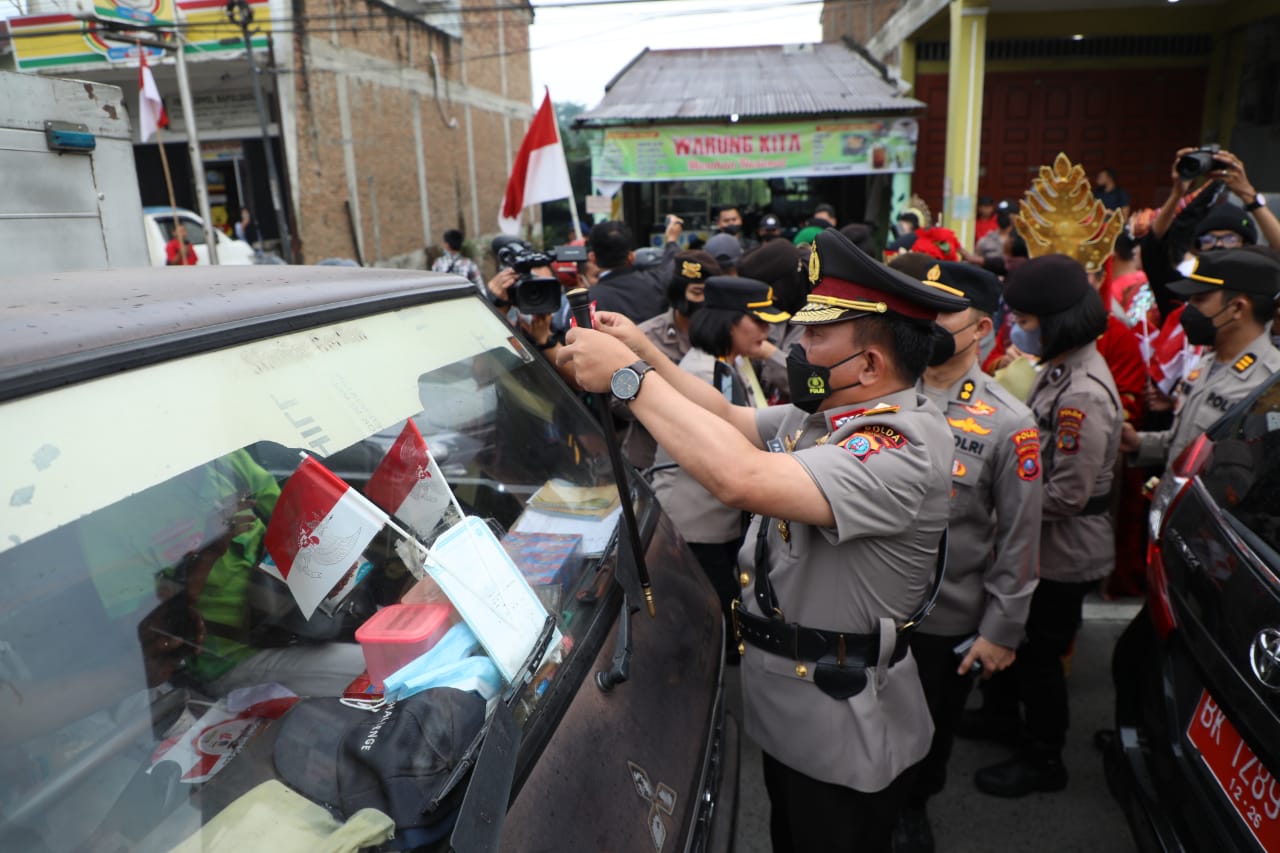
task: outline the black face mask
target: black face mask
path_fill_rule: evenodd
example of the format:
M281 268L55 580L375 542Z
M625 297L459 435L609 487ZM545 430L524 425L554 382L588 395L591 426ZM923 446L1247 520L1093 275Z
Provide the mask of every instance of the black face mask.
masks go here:
M865 350L859 351L829 367L810 364L803 346L795 343L789 351L787 359L787 376L791 403L805 412L811 414L817 411L825 400L833 393L859 386L862 382L856 382L836 388L830 387L830 376L833 369L863 354Z
M1218 326L1212 321L1232 306L1228 305L1213 315L1205 315L1196 306L1188 304L1185 308L1180 319L1180 323L1186 335L1188 343L1198 346L1214 346L1219 329L1231 322Z
M742 232L742 226L736 224L734 225L727 225L720 228L721 232L731 235L736 236Z
M953 332L936 323L932 327L933 348L928 363L928 367L937 367L947 362L957 355L966 351L977 342L972 341L959 351L956 350L954 335L976 325L976 321Z
M674 311L690 319L703 305L703 301L691 301L687 297L681 299L673 304Z

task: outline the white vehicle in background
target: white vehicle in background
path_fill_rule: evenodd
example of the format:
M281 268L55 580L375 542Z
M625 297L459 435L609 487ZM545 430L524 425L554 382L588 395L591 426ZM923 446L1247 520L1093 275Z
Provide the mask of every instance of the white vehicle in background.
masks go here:
M151 266L166 266L166 245L173 237L174 208L160 206L143 207L143 220ZM217 250L219 265L250 265L256 263L254 247L247 242L230 238L217 229L211 229L217 241ZM194 246L198 265L208 265L209 261L206 231L203 221L199 215L185 208L176 208L176 215L185 227L188 241Z

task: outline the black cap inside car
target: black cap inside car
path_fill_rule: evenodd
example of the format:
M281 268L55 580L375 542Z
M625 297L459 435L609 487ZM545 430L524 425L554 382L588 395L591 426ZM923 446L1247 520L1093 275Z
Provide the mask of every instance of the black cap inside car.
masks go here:
M1251 249L1235 249L1205 252L1196 257L1188 277L1170 284L1168 289L1177 295L1186 296L1218 290L1228 290L1266 297L1274 297L1280 290L1280 262L1259 251Z
M828 228L815 238L809 264L810 280L816 285L809 295L807 304L793 316L792 323L812 325L832 323L872 314L891 314L901 318L922 323L932 323L939 312L948 313L962 310L970 304L961 291L939 281L917 280L874 259L861 250L847 237L834 228Z

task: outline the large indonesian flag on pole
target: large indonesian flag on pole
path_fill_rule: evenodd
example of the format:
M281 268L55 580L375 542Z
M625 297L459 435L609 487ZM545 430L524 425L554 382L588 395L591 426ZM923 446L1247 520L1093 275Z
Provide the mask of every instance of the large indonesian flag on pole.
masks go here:
M518 234L522 209L533 204L571 197L572 191L567 165L550 96L549 89L528 130L517 155L507 187L499 219L500 230L508 234Z
M139 85L140 89L139 104L139 120L140 140L147 143L156 133L159 128L169 127L169 119L152 73L146 62L146 51L139 47Z
M287 481L277 502L265 535L266 547L304 616L309 618L317 606L350 570L370 541L390 519L362 495L313 458L307 457Z
M425 441L413 420L409 419L395 442L375 470L364 491L369 499L404 523L416 533L425 538L431 534L444 517L452 501L452 493L437 465L430 455Z

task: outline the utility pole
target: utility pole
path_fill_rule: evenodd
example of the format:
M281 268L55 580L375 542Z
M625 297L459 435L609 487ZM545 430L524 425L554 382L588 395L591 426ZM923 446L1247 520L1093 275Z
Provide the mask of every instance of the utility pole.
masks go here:
M250 28L253 18L253 11L247 0L228 0L226 10L231 22L240 27L251 70L253 89L259 117L274 215L281 241L282 253L286 262L293 263L293 258L288 225L272 143L268 128L268 115L259 77L260 71L255 58L251 38Z

